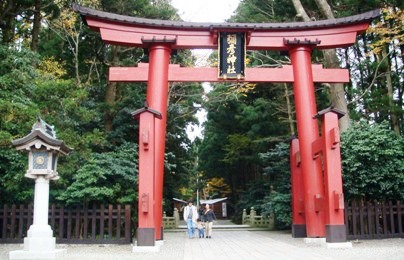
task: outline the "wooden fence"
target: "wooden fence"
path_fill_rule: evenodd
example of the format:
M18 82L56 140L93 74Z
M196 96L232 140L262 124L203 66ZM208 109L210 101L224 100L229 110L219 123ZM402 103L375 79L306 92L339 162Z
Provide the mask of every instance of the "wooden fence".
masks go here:
M131 243L131 209L130 205L120 206L109 205L106 207L103 205L96 207L95 205L89 208L81 207L67 208L67 207L51 205L49 212L49 223L52 229L57 242L60 243L83 243L114 244ZM22 243L27 234L27 230L33 221L33 209L32 205L25 206L21 205L18 206L14 205L10 206L4 205L0 210L0 243Z
M347 237L349 240L358 239L370 239L393 238L399 237L404 238L403 228L404 216L404 205L401 205L399 200L395 203L390 202L361 202L353 201L350 203L345 202L345 222L347 230Z
M88 208L78 207L70 208L52 205L49 211L49 222L58 243L77 243L118 244L131 243L131 239L134 233L131 221L131 209L130 205L120 206L122 205L94 206ZM354 201L349 203L345 202L345 222L347 230L347 236L348 240L360 239L404 238L403 226L404 220L404 206L398 200L396 203L388 202L358 202ZM0 210L0 243L22 243L27 234L27 230L32 223L33 209L32 205L25 206L21 205L18 206L14 205L10 206L4 205ZM248 216L246 210L243 214L243 224L248 224L257 227L267 227L272 228L274 219L258 217L252 208ZM179 217L178 212L172 217L163 217L164 228L177 228L179 223Z

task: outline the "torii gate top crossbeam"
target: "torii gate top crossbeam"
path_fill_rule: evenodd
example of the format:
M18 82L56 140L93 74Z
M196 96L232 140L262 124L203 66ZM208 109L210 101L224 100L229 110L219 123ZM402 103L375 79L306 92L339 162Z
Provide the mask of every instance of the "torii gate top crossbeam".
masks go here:
M113 44L140 47L144 48L154 41L170 43L172 49L195 49L199 48L210 49L217 49L217 42L218 32L245 32L247 36L247 49L254 50L287 50L289 41L309 42L317 42L316 49L326 49L349 46L355 42L357 34L366 30L370 21L380 15L380 10L375 10L353 16L335 19L306 22L278 23L198 23L140 18L99 11L74 4L73 9L79 13L90 28L100 32L103 41Z

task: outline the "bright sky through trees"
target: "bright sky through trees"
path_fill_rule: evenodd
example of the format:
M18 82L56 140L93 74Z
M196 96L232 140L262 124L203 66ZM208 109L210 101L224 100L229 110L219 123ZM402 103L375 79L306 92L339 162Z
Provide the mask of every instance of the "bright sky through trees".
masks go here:
M172 5L179 10L178 12L182 20L189 22L196 22L219 23L223 22L231 16L239 4L239 0L172 0ZM202 137L202 131L201 124L206 120L206 110L199 109L197 113L200 125L189 125L187 129L188 135L192 141L196 136ZM196 66L200 66L202 67L207 65L207 59L211 53L211 50L193 50L193 54L197 57L197 61ZM209 82L203 84L205 91L210 88Z

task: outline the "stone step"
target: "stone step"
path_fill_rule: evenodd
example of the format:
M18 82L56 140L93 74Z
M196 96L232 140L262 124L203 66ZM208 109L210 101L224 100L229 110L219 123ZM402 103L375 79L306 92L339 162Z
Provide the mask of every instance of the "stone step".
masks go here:
M215 230L228 231L268 231L271 229L267 228L255 227L251 227L248 225L213 225L213 229ZM179 227L175 229L164 229L164 232L182 232L186 231L187 228L186 225L179 225Z

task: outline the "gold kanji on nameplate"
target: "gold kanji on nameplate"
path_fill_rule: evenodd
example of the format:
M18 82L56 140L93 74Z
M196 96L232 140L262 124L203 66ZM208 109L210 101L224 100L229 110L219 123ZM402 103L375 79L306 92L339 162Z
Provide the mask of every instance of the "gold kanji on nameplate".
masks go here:
M218 52L219 58L218 67L218 77L225 79L241 79L245 77L245 56L246 50L245 37L245 33L241 32L220 32L218 39Z

